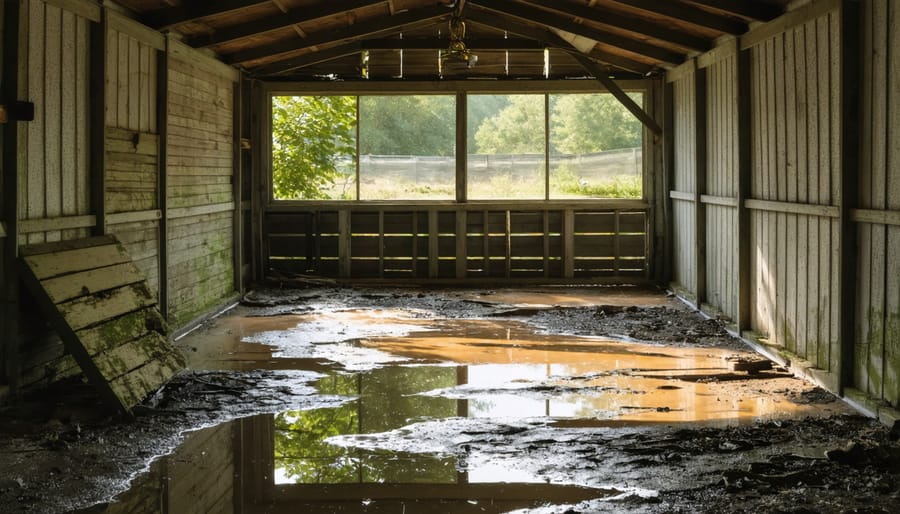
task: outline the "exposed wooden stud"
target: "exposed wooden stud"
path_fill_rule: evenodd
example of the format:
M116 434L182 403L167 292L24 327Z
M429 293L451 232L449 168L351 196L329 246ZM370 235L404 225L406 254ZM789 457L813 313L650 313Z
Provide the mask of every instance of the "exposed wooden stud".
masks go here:
M737 165L737 213L735 231L737 239L738 258L737 275L737 315L736 324L739 335L751 328L751 246L750 213L745 204L751 193L752 160L751 137L752 124L751 87L751 51L736 49L736 65L737 93L735 101L737 102L737 150L738 154Z
M232 96L232 149L233 167L232 192L235 206L233 220L233 240L234 290L243 293L244 278L243 273L243 249L244 234L242 201L243 197L243 174L241 148L242 116L243 112L242 105L242 80L233 83Z
M462 92L456 93L455 133L456 137L455 144L455 174L456 194L455 198L458 203L463 203L467 202L467 181L468 133L467 127L468 125L468 96Z
M457 278L465 278L467 275L468 260L467 241L468 232L467 225L467 212L461 209L455 211L456 233L455 242L456 246L455 273Z
M574 235L575 227L575 215L573 209L564 209L563 214L563 278L574 278L575 244L575 239Z
M18 193L19 187L18 170L19 122L11 122L2 125L2 152L0 156L2 181L3 186L0 190L0 219L4 219L5 235L0 242L0 267L2 274L0 281L0 337L0 369L13 392L18 392L21 379L21 356L19 350L19 280L17 263L19 242L18 227ZM0 84L3 99L19 99L20 33L21 19L20 2L5 2L2 8L2 77Z
M665 241L664 254L669 257L664 259L663 266L657 278L661 279L663 284L668 284L673 280L673 276L674 232L672 222L672 202L667 199L665 193L670 191L674 187L675 173L675 151L674 147L675 117L674 105L675 99L673 82L666 80L663 85L663 121L664 125L663 140L663 184L656 190L664 207L663 215L664 219Z
M837 243L840 261L838 267L839 326L837 338L840 348L833 352L830 361L831 369L838 377L838 393L854 384L854 354L856 319L856 292L857 238L856 227L851 218L852 210L858 200L858 186L857 177L860 163L859 154L862 141L860 137L861 90L859 78L862 74L862 61L859 57L861 45L859 6L857 1L843 0L840 13L840 105L836 107L840 112L840 126L835 128L840 132L840 160L838 194L833 200L838 204L840 225Z
M92 92L90 104L90 199L91 209L95 217L94 235L104 234L106 230L106 204L105 200L106 190L105 170L106 140L106 81L108 17L108 12L104 9L101 13L100 21L90 25L90 88Z
M694 117L695 123L694 176L694 193L693 193L695 232L694 248L695 258L694 262L696 267L694 289L696 306L699 311L707 299L707 212L702 200L706 185L707 177L707 73L705 69L695 69L695 80Z
M158 299L160 311L164 319L169 320L169 277L168 266L169 250L168 239L169 235L168 224L169 217L168 204L168 169L167 165L168 151L168 112L169 90L169 59L167 50L169 39L166 38L166 50L157 51L156 90L156 130L158 135L157 202L162 215L159 222L158 245L158 262L159 270Z
M428 212L428 278L437 278L439 275L439 225L438 221L439 211L436 209L430 209Z
M344 277L350 277L352 260L351 249L351 240L352 236L351 227L351 212L347 209L340 209L338 212L338 222L339 234L338 245L339 267L339 276Z

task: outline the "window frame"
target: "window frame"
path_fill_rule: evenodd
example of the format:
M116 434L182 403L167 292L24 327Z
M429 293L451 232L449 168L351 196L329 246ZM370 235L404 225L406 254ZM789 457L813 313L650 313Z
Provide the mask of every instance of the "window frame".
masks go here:
M610 93L607 89L594 79L569 80L528 81L523 83L462 81L384 83L372 82L302 82L264 83L259 98L267 113L260 121L257 134L263 143L258 160L262 183L260 189L265 192L264 205L270 208L307 206L312 207L353 207L390 205L439 206L464 204L507 205L563 204L577 206L595 205L599 202L646 205L648 194L648 171L650 167L647 150L652 144L652 134L642 125L642 196L638 199L598 198L550 199L550 144L550 94L585 94ZM456 138L455 167L456 194L454 200L359 200L359 125L357 117L356 132L356 175L357 185L356 198L352 200L313 200L299 199L283 200L275 199L272 184L272 99L277 96L356 96L358 117L360 96L389 96L394 95L456 95L456 111L455 130ZM544 95L544 194L542 199L496 199L468 200L467 195L467 123L466 116L468 95L512 95L529 94ZM645 80L624 80L616 82L626 93L642 93L642 109L652 102L652 82Z

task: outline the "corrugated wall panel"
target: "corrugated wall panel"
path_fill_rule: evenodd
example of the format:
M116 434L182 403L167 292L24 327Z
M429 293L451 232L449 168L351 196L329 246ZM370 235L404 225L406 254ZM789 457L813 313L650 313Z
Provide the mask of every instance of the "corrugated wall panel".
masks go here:
M695 152L696 127L695 112L695 75L690 74L674 82L673 86L674 104L674 143L676 150L674 158L674 189L679 192L690 193L695 192L696 157ZM696 232L694 218L695 209L692 202L673 198L673 217L672 224L674 261L673 272L673 280L682 288L692 294L696 293L695 289L696 279L696 265L695 248Z

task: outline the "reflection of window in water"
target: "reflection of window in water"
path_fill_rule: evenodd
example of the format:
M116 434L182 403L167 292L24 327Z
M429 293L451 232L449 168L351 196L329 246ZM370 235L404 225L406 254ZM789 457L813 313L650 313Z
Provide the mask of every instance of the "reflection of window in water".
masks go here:
M457 367L396 367L379 369L353 375L332 375L320 381L316 386L321 394L359 397L339 407L287 412L275 415L275 483L455 483L457 479L455 459L390 452L379 452L334 446L324 441L332 436L383 432L403 427L418 419L457 417L459 400L416 395L416 393L456 386L458 382Z

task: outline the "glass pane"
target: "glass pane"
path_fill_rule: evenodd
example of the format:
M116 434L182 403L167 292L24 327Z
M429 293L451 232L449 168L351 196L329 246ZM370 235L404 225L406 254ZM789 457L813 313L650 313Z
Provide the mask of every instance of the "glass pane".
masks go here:
M468 199L543 199L545 195L545 164L544 95L473 95L468 97L469 154L467 167Z
M577 198L642 198L642 124L609 93L597 94L559 94L550 96L550 199ZM642 93L628 93L638 105L642 104Z
M355 96L277 96L272 98L272 173L273 197L277 200L317 199L348 200L355 198L356 100Z
M453 200L455 196L455 96L422 95L418 96L360 96L360 199L367 200Z

